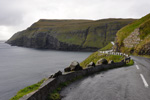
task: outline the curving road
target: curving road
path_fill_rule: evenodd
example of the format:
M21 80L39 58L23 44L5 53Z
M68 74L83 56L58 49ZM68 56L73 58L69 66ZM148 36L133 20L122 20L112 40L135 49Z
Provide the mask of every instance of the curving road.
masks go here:
M128 67L124 67L103 72L85 78L75 82L71 84L68 87L64 88L61 92L61 96L62 94L63 98L62 100L150 100L150 86L149 88L150 82L150 59L141 57L133 57L131 58L135 60L135 65Z

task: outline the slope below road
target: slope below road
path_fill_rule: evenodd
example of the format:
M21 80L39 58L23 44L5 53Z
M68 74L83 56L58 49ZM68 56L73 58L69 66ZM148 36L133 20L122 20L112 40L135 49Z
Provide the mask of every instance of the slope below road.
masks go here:
M90 76L83 79L75 82L76 83L70 84L68 87L64 88L61 92L61 96L62 94L63 98L62 100L150 100L150 88L145 86L144 82L141 76L142 75L147 83L148 84L150 84L150 78L149 80L150 72L150 67L148 66L150 63L150 59L138 57L131 57L136 61L135 65L128 67L121 68L115 69ZM137 65L140 68L138 69L137 70Z

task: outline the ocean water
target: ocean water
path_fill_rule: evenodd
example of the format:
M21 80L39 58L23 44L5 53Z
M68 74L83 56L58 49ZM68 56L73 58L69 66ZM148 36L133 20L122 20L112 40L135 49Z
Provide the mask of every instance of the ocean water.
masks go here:
M48 77L52 74L60 70L63 71L64 68L69 66L72 61L76 61L81 62L91 54L91 52L75 52L47 50L40 50L28 48L13 46L7 45L9 44L4 43L4 41L0 41L0 100L8 100L16 94L18 90L30 85L36 83L42 79L46 77Z

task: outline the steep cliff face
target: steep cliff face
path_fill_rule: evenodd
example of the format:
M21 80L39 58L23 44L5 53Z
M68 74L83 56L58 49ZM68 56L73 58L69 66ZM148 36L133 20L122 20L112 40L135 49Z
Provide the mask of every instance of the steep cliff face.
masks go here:
M66 50L72 50L76 51L79 50L90 51L94 51L105 46L106 45L111 41L112 41L115 39L116 33L119 29L128 24L134 21L134 19L106 19L94 21L92 20L46 20L42 19L35 23L25 30L24 30L13 35L13 36L6 42L12 45L28 47L33 48L47 49Z
M150 55L150 14L147 15L136 21L124 27L117 32L117 37L116 41L118 49L117 47L117 49L123 52L134 54L143 55Z

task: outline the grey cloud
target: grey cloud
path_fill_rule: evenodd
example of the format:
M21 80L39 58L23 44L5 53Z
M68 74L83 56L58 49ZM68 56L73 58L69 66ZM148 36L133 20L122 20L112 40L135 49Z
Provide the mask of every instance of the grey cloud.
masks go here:
M7 0L5 1L6 0L1 0L0 3L0 23L1 27L3 24L3 26L18 25L21 23L22 23L23 19L22 21L23 17L23 12L18 8L17 8L16 4L15 6L13 1L12 3L13 0L8 2Z
M22 21L23 16L22 13L18 12L12 12L12 10L9 14L8 12L1 13L0 18L0 25L4 25L6 26L9 25L7 26L12 25L17 25L21 24L23 20Z
M8 33L12 32L11 36L13 33L14 35L14 31L25 29L31 25L31 24L40 19L93 19L112 18L139 18L149 13L150 13L150 1L148 0L0 0L0 26L4 26L7 28L6 32L0 32L0 36L2 33L4 38L5 37L7 32ZM10 30L8 26L11 26L12 30ZM10 38L10 33L9 36Z

